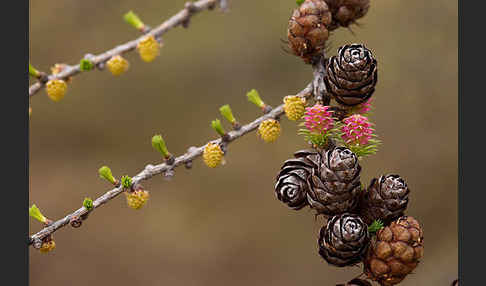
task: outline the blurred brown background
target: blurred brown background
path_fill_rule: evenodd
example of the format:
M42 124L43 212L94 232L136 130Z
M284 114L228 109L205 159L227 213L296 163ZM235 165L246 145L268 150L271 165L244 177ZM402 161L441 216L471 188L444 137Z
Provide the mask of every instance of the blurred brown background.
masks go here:
M36 203L49 218L57 219L79 207L86 196L95 198L110 188L97 175L97 169L104 164L109 165L117 176L137 173L147 164L161 161L149 143L152 135L162 132L172 153L181 154L191 145L201 145L216 136L208 123L219 115L218 106L229 103L240 122L245 123L260 115L259 110L246 101L245 93L255 87L269 104L279 105L283 96L299 92L311 79L311 69L298 58L282 52L280 39L285 39L288 19L295 4L294 0L276 1L232 0L230 13L204 12L194 17L190 29L178 28L167 33L161 55L154 63L144 64L134 52L126 56L132 65L129 72L116 79L107 71L95 71L75 77L64 100L54 104L42 91L33 98L30 131L30 203ZM323 221L316 221L310 210L292 211L276 200L273 192L274 178L283 162L296 150L306 147L294 123L283 119L283 136L274 144L265 144L253 133L230 145L225 167L210 170L198 159L190 172L180 167L171 183L158 176L144 184L151 193L150 202L140 212L127 208L123 195L94 212L80 229L65 228L55 233L56 250L46 255L30 248L30 285L334 285L360 273L360 268L342 269L329 266L317 255L317 235ZM418 218L425 228L425 256L422 263L402 285L449 285L457 276L458 257L457 250L457 72L457 2L450 0L424 1L373 1L371 9L353 35L347 30L339 30L332 36L331 55L345 43L361 42L374 51L379 63L379 82L374 96L375 108L372 118L384 143L378 154L363 161L363 183L385 172L397 172L405 178L412 191L408 214ZM30 62L44 71L56 62L76 63L86 53L99 53L140 35L122 21L122 15L132 8L149 25L155 26L182 8L185 0L130 0L82 1L30 0ZM30 231L36 233L42 226L32 220Z

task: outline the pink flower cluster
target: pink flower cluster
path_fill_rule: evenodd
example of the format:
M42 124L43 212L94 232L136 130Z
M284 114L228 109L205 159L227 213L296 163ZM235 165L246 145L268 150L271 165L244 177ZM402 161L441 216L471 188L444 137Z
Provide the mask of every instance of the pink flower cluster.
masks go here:
M371 106L372 98L365 102L365 103L358 105L358 107L355 113L365 115L363 114L367 114L371 109Z
M357 114L344 118L342 128L341 128L343 140L348 144L367 145L369 141L373 136L374 130L372 126L367 117Z
M330 106L325 106L318 104L311 107L307 107L304 118L305 122L305 126L309 131L323 134L325 133L334 127L334 120L332 116L332 112L329 110Z

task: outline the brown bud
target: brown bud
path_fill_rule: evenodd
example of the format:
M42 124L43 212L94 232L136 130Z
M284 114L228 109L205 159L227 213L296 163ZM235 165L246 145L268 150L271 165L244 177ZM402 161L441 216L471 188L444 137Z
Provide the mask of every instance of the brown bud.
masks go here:
M73 216L70 221L70 225L74 228L79 228L82 224L82 220L81 218L77 216Z

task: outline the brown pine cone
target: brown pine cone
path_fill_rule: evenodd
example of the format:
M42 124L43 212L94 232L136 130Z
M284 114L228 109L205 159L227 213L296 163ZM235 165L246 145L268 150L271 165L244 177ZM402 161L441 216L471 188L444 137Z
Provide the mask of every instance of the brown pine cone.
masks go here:
M349 266L361 262L365 255L369 244L369 235L367 225L363 222L359 216L347 213L335 216L328 221L327 225L321 228L318 242L319 248L319 254L330 264L340 267Z
M313 208L320 214L331 216L354 211L358 204L361 187L360 178L361 167L359 164L357 156L351 151L344 147L335 147L327 151L323 151L322 158L319 170L313 169L311 175L308 179L309 185L309 190L307 194L307 198L310 205Z
M275 192L278 199L287 204L291 209L299 210L308 204L306 195L308 190L307 178L311 173L313 168L318 168L320 160L320 156L318 152L314 150L301 150L294 153L296 159L292 159L285 161L277 177L277 181L275 187Z
M360 214L363 219L368 225L379 218L386 226L392 221L403 215L407 207L409 200L408 196L410 192L406 183L399 175L390 174L382 176L379 179L373 178L366 192L363 192L360 203Z
M364 273L371 279L378 282L383 286L389 286L398 284L410 273L416 268L423 255L423 233L418 221L411 217L403 216L386 227L380 229L372 240L366 257L364 261Z
M374 58L371 51L361 44L344 45L338 49L338 55L330 58L326 65L327 74L324 79L327 91L331 97L341 104L347 106L354 106L365 102L373 95L377 81L377 62Z
M311 63L315 56L319 56L320 52L324 50L325 44L329 36L329 32L327 27L331 22L331 14L326 3L322 0L305 0L298 9L295 9L289 21L288 30L288 45L294 54L304 59L305 63Z
M370 4L370 0L325 0L332 14L332 24L327 28L331 31L341 26L344 27L348 27L352 24L356 22L356 20L365 16L369 9Z

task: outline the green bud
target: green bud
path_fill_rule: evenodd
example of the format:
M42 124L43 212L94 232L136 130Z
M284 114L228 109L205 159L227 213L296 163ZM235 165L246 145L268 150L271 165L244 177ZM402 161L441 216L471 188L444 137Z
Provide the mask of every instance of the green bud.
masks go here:
M304 0L296 0L297 5L299 6L306 1Z
M37 70L29 63L29 75L35 77L39 77L39 71Z
M124 20L129 24L139 30L143 29L144 25L144 24L140 19L133 11L130 11L124 15Z
M80 70L83 71L89 71L93 69L94 67L94 63L87 59L81 59L80 64Z
M221 115L225 118L232 124L234 124L236 121L235 117L234 117L231 109L229 105L224 105L222 106L221 106L219 110L220 110Z
M47 222L47 218L42 214L38 207L34 204L29 208L29 215L33 218L41 222L41 223L45 223Z
M212 128L221 136L225 135L226 133L223 128L221 123L219 119L215 119L217 120L213 120L211 123Z
M253 89L251 91L247 93L248 100L257 106L261 108L262 108L266 105L265 104L261 99L259 94L257 90Z
M153 148L160 152L164 158L166 158L170 157L170 154L166 146L166 144L161 135L154 135L152 138L152 144Z
M132 178L128 176L122 176L121 181L123 187L127 189L130 189L132 185Z
M93 209L93 200L90 198L85 198L83 202L83 206L89 211Z
M379 220L375 220L368 228L368 232L371 234L377 233L376 232L384 227L384 225L382 221L378 219Z
M106 166L104 166L100 168L98 172L100 177L103 179L104 179L115 185L116 184L116 180L113 176L110 168Z

